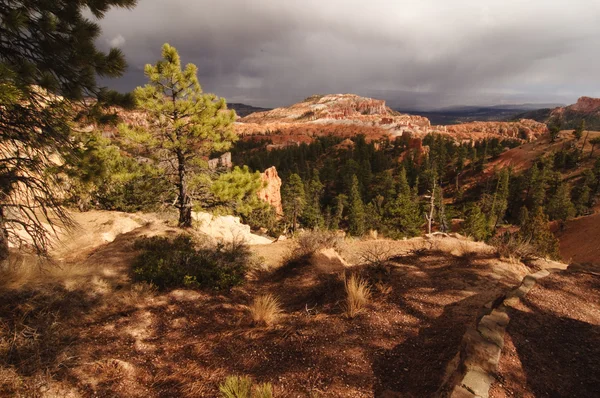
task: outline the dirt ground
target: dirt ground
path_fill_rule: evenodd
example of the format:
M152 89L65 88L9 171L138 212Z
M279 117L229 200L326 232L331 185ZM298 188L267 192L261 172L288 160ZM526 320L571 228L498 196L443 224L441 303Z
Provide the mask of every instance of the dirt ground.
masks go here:
M253 248L256 255L266 264L250 274L246 284L229 292L181 290L158 292L145 284L131 284L128 266L134 256L133 241L143 235L177 233L159 220L138 219L140 226L107 239L105 234L130 222L104 214L87 220L87 225L68 240L60 251L60 267L27 273L0 288L0 396L88 397L218 397L218 387L228 375L248 375L258 382L272 382L276 397L361 397L384 396L422 397L435 396L458 349L466 328L475 322L485 304L519 283L528 271L525 266L500 261L488 246L453 238L419 239L404 241L347 241L342 255L353 265L345 271L361 273L371 281L373 297L366 310L352 320L344 316L344 275L338 271L327 272L308 263L279 267L292 245L289 241ZM282 302L283 316L273 327L253 327L247 306L257 294L275 294ZM366 251L374 248L392 258L388 265L380 267L360 265Z
M600 275L598 268L594 269L587 267L582 270L572 269L553 274L539 281L522 302L509 310L510 321L505 338L505 344L499 365L497 380L490 391L491 398L517 397L589 397L596 396L600 390Z
M531 142L509 150L504 152L494 160L489 162L486 173L490 173L495 169L511 166L517 171L522 171L527 169L533 165L533 162L541 156L561 149L574 142L574 138L571 130L560 131L559 137L553 144L550 140L549 136L543 137ZM600 132L590 131L588 140L600 136ZM587 143L583 151L586 155L590 153L592 149L591 144ZM577 145L580 147L583 142L583 137ZM593 164L592 161L587 163Z
M560 250L561 256L565 262L572 262L580 264L591 264L600 265L600 212L592 215L573 219L566 222L564 230L557 233L560 243Z

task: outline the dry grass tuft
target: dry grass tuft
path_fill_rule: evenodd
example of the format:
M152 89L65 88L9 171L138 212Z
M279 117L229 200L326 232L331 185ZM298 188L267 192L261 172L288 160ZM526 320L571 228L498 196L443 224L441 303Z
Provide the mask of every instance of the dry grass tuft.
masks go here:
M254 390L252 396L254 398L273 398L273 389L271 384L269 383L264 383L258 385L254 387Z
M230 376L226 378L224 383L220 385L219 389L223 398L250 398L252 390L252 382L250 378L246 376Z
M276 322L282 311L280 305L278 298L270 294L266 295L261 295L255 298L253 302L249 307L250 313L254 324L269 326Z
M346 306L345 308L346 314L349 318L353 318L361 312L362 312L365 306L369 301L371 296L371 292L369 284L365 279L356 276L353 274L348 278L346 279L345 288L347 296L346 299Z
M220 385L219 389L223 398L273 398L273 389L271 383L266 383L257 385L253 385L252 380L246 376L228 376L224 383Z

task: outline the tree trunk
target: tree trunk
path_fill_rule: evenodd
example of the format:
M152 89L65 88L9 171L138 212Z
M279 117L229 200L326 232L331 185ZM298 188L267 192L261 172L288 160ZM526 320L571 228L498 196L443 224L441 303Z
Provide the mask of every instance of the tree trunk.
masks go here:
M428 234L431 234L433 217L435 208L435 192L436 184L434 180L433 187L431 192L430 201L430 210L429 215L425 215L428 222Z
M592 159L595 147L595 144L592 143L592 147L590 155L590 159Z
M3 210L0 206L0 266L7 259L9 255L9 251L8 238L5 227Z
M177 206L179 210L179 227L184 228L188 228L192 226L192 209L191 200L188 194L187 189L187 185L185 179L185 175L186 171L185 166L185 159L182 153L179 150L177 154L178 162L178 183L179 193L178 202Z
M588 129L586 136L585 136L583 144L581 150L581 154L583 155L585 145L586 145L589 135L589 131Z

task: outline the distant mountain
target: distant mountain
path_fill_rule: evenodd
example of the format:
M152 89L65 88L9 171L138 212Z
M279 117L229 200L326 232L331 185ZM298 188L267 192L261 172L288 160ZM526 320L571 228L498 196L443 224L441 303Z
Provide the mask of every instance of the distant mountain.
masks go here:
M527 118L546 123L559 123L563 129L573 129L579 126L584 120L587 128L591 130L600 130L600 98L580 97L576 103L568 106L544 109L522 113L514 116L514 118Z
M253 106L240 103L228 103L228 109L232 109L236 111L236 114L240 117L244 117L250 114L257 112L269 111L272 108L267 108L255 107Z
M476 121L503 121L516 119L516 116L529 111L536 111L543 108L552 108L560 106L562 104L517 104L513 105L477 106L459 106L451 107L430 111L424 111L400 109L395 109L400 112L428 117L433 125L446 125L466 123Z

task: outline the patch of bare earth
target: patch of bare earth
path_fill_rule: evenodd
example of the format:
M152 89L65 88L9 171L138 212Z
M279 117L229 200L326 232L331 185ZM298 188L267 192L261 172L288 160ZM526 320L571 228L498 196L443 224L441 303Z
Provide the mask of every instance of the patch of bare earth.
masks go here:
M505 338L505 344L500 361L497 379L490 391L490 397L496 398L511 397L587 397L596 396L600 390L600 274L571 269L555 273L539 281L519 304L509 308L510 321Z
M380 267L361 265L346 268L346 272L358 272L370 281L373 295L365 310L352 320L344 312L345 294L343 273L303 262L270 270L256 271L244 286L225 292L179 290L158 293L145 286L131 283L126 265L134 255L132 243L142 233L157 233L153 225L145 225L89 252L85 258L77 258L86 266L104 271L78 275L76 282L67 286L56 279L1 291L0 304L0 359L0 394L17 396L182 397L218 397L218 385L229 375L247 375L259 382L272 382L277 397L359 397L384 396L425 397L434 395L442 383L449 365L457 353L466 328L475 322L483 306L519 282L527 271L524 266L501 262L483 246L450 238L387 243L395 248L387 265ZM254 326L247 307L257 295L272 294L279 299L283 312L276 324L270 327ZM359 252L377 242L352 242L347 258L359 258ZM273 246L275 256L283 256L283 244ZM263 245L259 255L269 259L270 254Z

